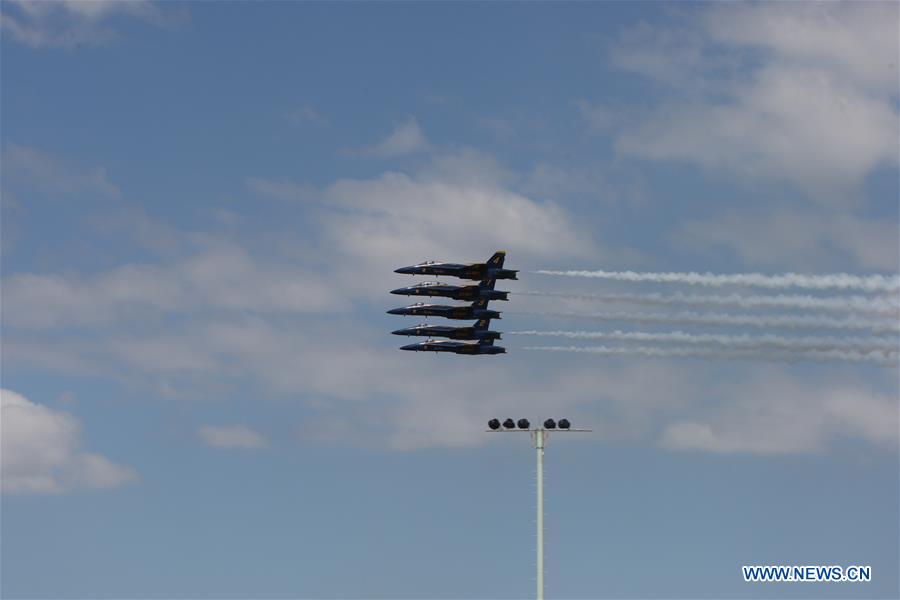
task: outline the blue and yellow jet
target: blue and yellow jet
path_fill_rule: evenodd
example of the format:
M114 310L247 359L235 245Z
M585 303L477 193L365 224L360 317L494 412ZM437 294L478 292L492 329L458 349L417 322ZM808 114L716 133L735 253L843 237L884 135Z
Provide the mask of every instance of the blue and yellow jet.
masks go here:
M476 343L471 343L447 340L429 340L427 341L403 346L399 349L410 351L443 352L468 355L500 354L507 352L504 347L493 345L493 340L483 341Z
M477 285L457 286L434 281L428 281L411 286L399 288L391 291L392 294L400 295L415 296L446 297L456 300L473 301L479 299L507 301L509 292L494 290L495 280L486 280Z
M429 337L443 337L456 340L495 340L501 338L501 333L496 331L489 330L490 319L481 319L472 326L464 327L457 327L438 325L423 324L397 330L393 331L392 334L397 335Z
M434 316L457 320L500 319L500 312L487 309L488 300L480 299L467 306L438 305L420 303L405 307L388 310L387 314L410 316Z
M498 251L485 263L475 263L463 264L429 261L411 266L396 269L395 273L418 275L453 276L459 278L480 281L502 279L517 279L518 270L503 269L506 251Z

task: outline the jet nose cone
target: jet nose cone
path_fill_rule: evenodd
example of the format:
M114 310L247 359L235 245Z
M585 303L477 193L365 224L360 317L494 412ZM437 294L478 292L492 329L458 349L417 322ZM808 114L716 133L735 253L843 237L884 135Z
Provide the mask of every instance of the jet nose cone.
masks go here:
M401 268L395 269L394 273L405 274L414 274L414 270L413 267L403 267Z
M401 350L412 351L418 350L418 345L416 344L411 344L400 347Z
M408 293L408 288L398 288L390 291L391 294L400 295L404 295Z
M409 329L403 328L405 329L400 329L392 331L391 333L395 335L409 335L410 333Z
M386 310L387 314L397 315L401 315L404 314L404 309L400 308L396 308L387 311Z

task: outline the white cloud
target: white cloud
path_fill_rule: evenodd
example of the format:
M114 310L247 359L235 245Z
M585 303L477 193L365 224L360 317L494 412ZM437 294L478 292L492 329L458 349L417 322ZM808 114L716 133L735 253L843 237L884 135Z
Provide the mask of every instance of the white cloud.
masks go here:
M786 262L809 269L833 269L835 258L833 252L834 247L841 248L853 263L867 270L895 272L899 269L897 249L900 238L896 223L885 220L861 218L846 214L835 215L787 209L776 209L762 213L755 211L748 214L731 211L712 219L693 220L683 223L673 237L676 242L689 248L704 249L720 247L729 248L748 264L773 266L782 268Z
M146 320L161 313L180 313L217 310L274 313L342 311L348 305L322 276L307 268L286 262L264 264L243 248L233 243L205 239L195 253L160 264L128 264L90 276L17 274L4 278L2 292L4 325L16 327L47 328L68 325L113 323L136 319Z
M214 448L233 448L256 449L266 447L269 443L262 435L245 425L244 424L220 426L204 425L198 429L197 434L204 443Z
M730 209L710 218L694 219L679 225L674 239L703 250L718 246L729 247L749 265L772 265L782 268L826 268L841 260L865 269L897 270L898 225L895 220L863 217L863 208L895 204L896 198L864 197L866 179L881 168L895 169L900 165L898 67L900 40L897 3L852 3L795 2L791 3L714 3L685 13L689 16L652 27L644 22L624 32L611 51L612 65L643 76L658 86L659 100L643 117L619 121L615 146L619 154L646 159L698 165L713 177L732 181L760 193L744 208ZM789 183L790 205L766 195L767 185Z
M619 152L643 158L695 162L715 172L736 173L752 183L757 177L790 180L820 202L836 206L853 199L851 192L868 173L882 165L898 165L897 62L898 50L897 7L895 3L763 3L715 5L702 13L693 28L655 28L643 25L627 33L612 53L614 63L669 86L669 94L647 119L622 131L616 145Z
M516 174L504 166L492 155L470 148L462 148L456 151L436 153L431 159L416 175L419 180L459 184L464 182L469 187L490 188L503 187L510 188L517 178Z
M493 137L499 140L510 140L516 132L516 127L512 120L506 117L501 117L491 116L489 117L483 117L479 119L479 123L493 135Z
M897 164L897 114L888 99L874 97L835 78L826 71L773 65L759 72L748 81L737 86L730 101L722 104L699 101L674 103L662 106L639 126L623 133L616 143L617 150L623 153L651 159L696 162L712 171L723 170L737 174L749 182L758 177L788 179L809 192L812 198L827 204L844 203L855 198L850 192L866 175L879 166Z
M177 254L144 264L128 264L92 275L19 273L3 280L5 363L33 368L86 373L146 383L171 395L191 395L232 380L251 381L270 395L302 395L328 399L329 403L363 403L374 397L389 399L383 408L373 409L383 419L414 393L428 391L427 377L446 378L433 362L411 382L407 375L410 357L397 352L392 338L386 351L383 331L345 315L340 320L328 316L356 302L374 300L378 315L393 304L384 292L404 279L392 272L397 266L428 257L483 260L499 247L510 251L512 268L527 268L524 261L596 255L590 236L572 222L565 209L551 202L538 202L504 187L509 175L497 162L471 150L439 155L417 175L387 173L372 179L339 181L315 192L300 207L318 235L311 241L296 235L268 247L265 260L230 239L181 234ZM247 182L258 193L290 198L303 185L259 179ZM326 268L320 273L290 263L311 255L322 258L321 248L328 248ZM416 432L421 441L403 441L404 433L390 444L403 446L447 439L444 433ZM483 373L477 380L489 383L497 374L485 364L471 367ZM398 427L394 425L378 439L388 439ZM411 246L423 255L409 256Z
M168 389L185 390L187 395L209 396L208 390L236 382L248 382L263 397L309 398L309 417L305 420L304 439L403 449L439 446L471 446L491 441L482 435L485 420L498 414L563 415L595 425L603 439L633 440L648 437L653 421L680 409L683 400L697 397L697 389L688 374L661 363L645 365L589 361L562 361L552 368L536 370L526 355L516 354L480 360L469 357L413 355L395 350L401 339L390 336L381 328L357 322L272 321L257 317L234 317L195 323L162 335L131 336L127 349L118 336L56 338L30 350L27 359L30 368L62 369L55 352L87 359L110 370L104 376L125 377L132 383L146 379ZM22 351L17 340L4 341L4 364L20 365ZM666 388L675 399L651 392ZM439 407L433 403L437 389L442 399Z
M759 47L795 63L824 67L861 86L891 94L897 94L898 78L898 9L896 3L862 2L840 2L830 3L807 2L803 3L738 4L727 7L717 6L706 14L706 31L718 42Z
M302 397L311 413L302 425L304 439L383 446L400 449L481 444L491 440L481 434L485 420L495 415L568 416L593 427L603 439L650 441L669 424L697 423L721 438L720 425L697 407L710 398L701 383L711 377L711 370L675 368L675 362L548 358L539 360L519 352L481 360L468 357L412 355L395 351L399 343L371 315L395 305L385 293L404 279L391 270L421 259L480 260L499 248L509 249L509 267L523 269L564 260L602 259L604 251L595 244L589 231L556 202L541 202L510 189L518 180L501 165L474 151L437 154L418 173L387 172L369 179L340 180L319 190L285 181L251 180L246 184L259 194L305 201L296 205L315 234L311 240L297 234L272 246L264 261L231 237L226 241L210 236L184 235L183 249L158 263L127 265L91 276L18 274L4 280L4 318L15 325L5 331L3 364L98 374L131 383L146 383L168 396L197 395L235 383L251 385L264 397ZM286 283L320 285L326 295L314 301L277 287ZM292 258L310 255L328 258L325 271L292 270ZM340 300L365 308L365 320L350 313L331 316ZM871 431L874 421L867 418L855 425L857 431ZM94 328L61 330L64 324L103 325ZM435 409L433 390L441 390L442 403ZM510 290L527 282L506 282ZM838 401L834 412L847 408Z
M592 104L584 100L577 100L575 104L582 116L588 124L590 128L596 131L605 131L610 129L617 121L617 112L605 106L596 104Z
M280 198L303 198L317 224L321 237L318 243L328 248L328 268L336 285L352 297L382 296L384 288L396 287L397 277L392 271L398 266L426 259L484 260L499 248L510 251L511 268L521 268L529 259L545 263L554 259L602 255L586 229L577 225L562 206L552 201L537 201L509 188L515 177L493 158L468 148L459 151L439 153L415 174L388 172L372 179L343 179L315 192L306 193L307 185L255 178L250 184L256 192ZM410 256L409 248L415 248L418 255Z
M79 489L108 489L136 481L139 477L132 468L115 464L102 455L85 452L81 449L80 423L74 416L33 402L13 391L2 389L0 395L2 411L2 487L4 492L19 493L58 493Z
M102 356L106 352L112 355L108 360L112 363L118 363L130 368L153 373L165 373L169 372L197 374L202 373L212 374L224 368L222 361L198 340L180 333L149 334L145 333L141 335L120 336L111 336L106 338L95 354Z
M389 134L375 145L365 149L362 153L382 158L392 158L420 152L427 150L429 145L414 116L410 116L407 121L399 125Z
M530 259L590 255L596 250L589 236L576 225L564 208L553 202L539 202L490 182L490 177L470 178L457 172L446 178L435 178L432 171L420 177L389 172L372 180L339 180L324 190L325 205L339 207L342 211L324 214L325 235L337 251L348 256L350 266L355 261L388 272L410 260L409 248L416 248L423 258L440 258L457 257L461 260L476 260L487 257L498 248L509 249L514 269Z
M16 41L35 48L50 47L72 47L86 45L100 45L117 39L119 34L110 24L116 17L125 16L142 20L160 26L184 19L185 12L161 11L156 4L145 0L49 0L43 1L21 0L7 0L0 15L0 27Z
M724 453L781 454L788 453L809 453L823 450L829 441L837 439L858 439L879 446L896 447L898 436L897 424L899 415L897 397L869 390L865 386L829 381L808 381L781 372L773 371L762 377L743 382L734 382L728 386L720 385L714 394L719 399L709 407L704 416L694 419L677 419L664 428L660 440L662 446L677 450L696 450Z
M84 191L98 193L104 196L116 198L120 195L118 187L109 181L104 167L82 168L65 163L34 148L9 142L4 144L2 169L4 180L23 182L37 189L58 194L71 194Z
M323 115L317 111L309 104L303 104L292 110L288 111L285 115L288 121L295 125L307 123L321 124L326 123L328 119Z
M406 450L433 447L470 447L495 442L496 438L484 434L486 422L491 417L527 416L533 420L566 416L582 426L594 427L596 439L622 441L642 440L651 433L654 420L671 414L682 406L681 398L695 398L695 384L680 371L662 363L648 365L598 364L594 361L556 365L551 369L537 369L526 361L504 357L495 361L467 360L462 357L447 357L447 361L417 355L410 357L388 355L370 368L363 361L349 363L353 371L360 369L359 377L375 384L369 391L362 390L354 403L331 403L315 417L304 422L300 439L341 444L356 444ZM668 389L675 399L650 391ZM457 368L466 370L464 379L458 376ZM435 402L436 389L442 401Z
M300 184L285 180L274 180L257 177L249 177L245 182L248 188L252 191L260 195L284 201L301 201L316 197L316 190L311 186L304 184Z
M647 204L647 195L642 181L618 165L611 167L603 165L591 165L587 167L573 167L550 163L538 162L516 188L524 193L537 198L584 198L601 205L610 207L617 206L640 207ZM620 259L632 263L634 256ZM625 249L618 249L617 253L632 252Z
M143 210L136 208L112 208L99 214L90 215L87 220L95 232L112 239L119 243L132 244L141 249L148 250L157 256L174 257L184 253L189 247L190 240L175 228L152 218Z
M697 28L670 21L665 27L651 25L643 20L635 25L620 32L619 39L609 47L610 62L614 67L641 75L663 84L673 86L676 91L696 85L708 85L709 81L703 78L702 74L708 61L713 61L714 66L721 66L728 61L721 55L711 55L704 52L704 39L703 32Z
M659 441L665 448L737 453L805 453L821 450L843 437L882 447L892 442L897 420L897 393L875 391L871 384L830 368L827 377L811 379L782 368L755 364L728 366L734 371L725 384L711 384L720 367L698 361L676 361L550 357L538 365L513 344L512 354L480 360L469 357L414 355L398 352L384 329L355 321L322 323L234 316L193 324L161 336L135 336L126 340L114 336L91 341L56 339L49 346L32 350L29 366L39 368L46 358L54 369L60 368L46 352L67 352L106 366L114 377L126 376L132 382L146 376L171 390L196 390L195 394L234 382L245 382L257 389L261 397L302 397L310 414L304 420L301 433L303 441L408 449L480 445L493 439L482 434L484 422L492 416L567 417L596 430L595 439L642 444L664 431ZM16 340L5 341L4 360L18 363L20 351ZM435 404L435 390L442 400Z

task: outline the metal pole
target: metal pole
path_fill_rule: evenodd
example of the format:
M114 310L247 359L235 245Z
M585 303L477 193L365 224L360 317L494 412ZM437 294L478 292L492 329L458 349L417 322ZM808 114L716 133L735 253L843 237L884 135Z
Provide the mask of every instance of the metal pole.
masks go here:
M545 445L551 430L544 427L530 428L527 419L520 419L518 429L514 429L513 425L504 423L504 429L500 429L500 420L495 418L488 422L489 429L487 432L527 432L531 434L536 453L537 534L536 539L536 594L537 600L544 600L543 521L544 514L543 503L543 457ZM591 432L591 429L570 428L567 420L562 420L566 426L553 430L561 433L580 432ZM552 419L547 422L552 424Z
M543 518L544 514L543 505L543 459L545 436L543 427L534 432L534 440L536 452L537 476L537 529L536 552L536 594L537 600L544 600L544 583L543 579L544 575L543 556Z

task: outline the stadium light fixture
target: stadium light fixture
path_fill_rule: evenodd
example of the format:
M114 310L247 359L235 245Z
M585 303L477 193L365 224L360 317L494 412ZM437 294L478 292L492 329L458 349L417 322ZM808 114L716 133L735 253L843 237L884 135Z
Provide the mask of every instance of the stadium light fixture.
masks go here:
M537 499L536 582L536 594L537 600L544 600L543 519L544 515L543 504L543 458L544 450L550 431L566 433L571 432L591 432L591 429L584 429L572 428L570 421L566 418L561 419L557 422L552 419L546 419L541 427L531 428L528 419L520 418L516 423L509 417L503 423L504 429L500 429L500 423L498 419L494 418L488 421L488 432L529 432L536 452L537 492Z

